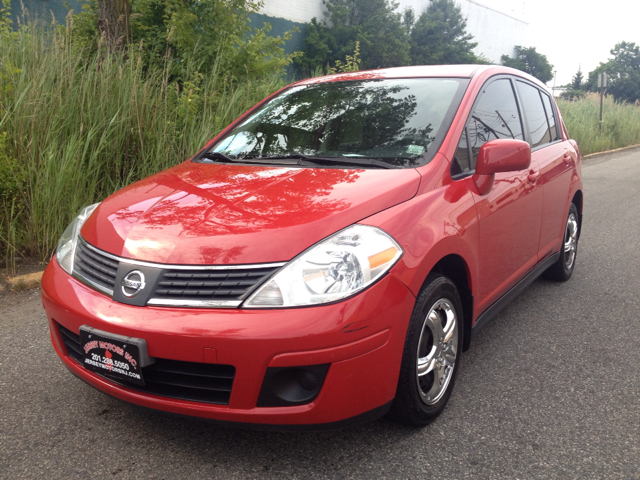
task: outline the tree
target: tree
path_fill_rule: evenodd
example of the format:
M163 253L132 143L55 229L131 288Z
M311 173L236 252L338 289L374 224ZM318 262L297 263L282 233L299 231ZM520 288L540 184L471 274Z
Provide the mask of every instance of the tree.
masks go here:
M276 37L269 35L271 26L266 23L257 28L251 26L250 14L259 12L260 2L256 0L136 0L131 3L131 15L126 17L128 21L128 36L117 36L117 48L122 49L124 39L129 39L136 56L140 50L146 65L159 64L167 67L171 79L195 81L196 76L216 74L231 80L249 77L254 78L279 72L284 73L283 69L298 54L286 55L282 46L291 36L291 31ZM102 10L104 5L112 5L130 0L86 0L82 13L75 16L73 26L74 40L80 47L95 51L102 34ZM111 26L116 16L112 13L110 20L103 22L105 28Z
M615 101L634 102L640 99L640 47L634 43L624 41L617 44L610 52L613 56L613 58L599 65L594 71L590 72L587 87L591 91L597 91L597 81L599 73L607 73L608 77L608 82L607 91L614 96Z
M142 41L148 45L157 59L165 58L168 53L181 59L183 65L201 72L215 66L236 78L245 77L255 77L279 71L292 61L292 57L285 54L282 45L291 38L291 31L282 36L274 37L270 35L271 25L266 23L260 28L251 28L249 14L257 13L261 3L253 0L137 0L135 4L138 15L132 20L135 43Z
M537 52L535 47L526 48L521 46L515 46L515 58L512 58L507 55L502 55L501 60L503 65L521 70L535 77L545 84L553 78L553 67L549 62L546 56Z
M131 6L128 0L98 0L98 21L97 23L100 36L103 38L106 45L110 50L115 51L121 50L127 44L130 37L129 20L131 13Z
M465 64L478 62L479 58L473 53L473 49L477 46L477 42L472 42L473 36L467 33L466 28L467 23L460 9L453 0L433 0L412 26L410 36L410 53L412 64L417 65L448 64Z
M571 84L571 88L574 90L582 90L584 86L583 83L584 83L584 79L583 74L581 70L581 66L579 66L577 73L573 76Z
M560 95L561 98L567 100L578 100L582 98L586 95L586 84L584 80L584 76L581 70L581 65L576 74L572 78L572 82L564 86L564 89Z
M304 55L296 61L306 74L312 72L316 67L335 66L336 60L341 60L354 53L356 42L359 42L361 65L365 69L406 65L410 63L407 31L402 14L396 12L398 4L391 0L323 0L327 11L323 20L313 19L307 27L304 40L305 46Z

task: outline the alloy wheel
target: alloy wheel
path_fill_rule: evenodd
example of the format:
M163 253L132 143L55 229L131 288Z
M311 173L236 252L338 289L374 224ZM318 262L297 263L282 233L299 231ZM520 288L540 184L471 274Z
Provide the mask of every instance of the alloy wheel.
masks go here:
M578 233L578 221L573 211L568 218L564 238L564 255L565 267L567 270L571 270L575 261L577 249Z
M424 321L418 345L416 370L418 389L421 400L428 405L432 405L438 402L445 393L453 375L458 351L458 328L456 312L450 300L441 297L430 309Z

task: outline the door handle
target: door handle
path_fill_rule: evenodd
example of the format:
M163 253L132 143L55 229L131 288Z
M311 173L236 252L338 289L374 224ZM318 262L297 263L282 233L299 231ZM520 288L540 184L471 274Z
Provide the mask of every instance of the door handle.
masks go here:
M568 165L572 162L572 158L570 154L569 155L568 153L563 156L563 162Z
M536 183L536 182L540 176L540 172L538 171L536 171L530 170L528 177L528 180L532 183Z

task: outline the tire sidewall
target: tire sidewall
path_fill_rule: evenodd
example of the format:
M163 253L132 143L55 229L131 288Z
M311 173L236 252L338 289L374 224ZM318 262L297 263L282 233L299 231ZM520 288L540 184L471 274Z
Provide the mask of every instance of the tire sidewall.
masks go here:
M571 276L575 267L577 259L578 248L580 233L580 224L578 211L576 205L572 203L568 212L563 232L561 251L561 255L562 267L565 279L569 279ZM567 268L566 263L566 259L564 249L565 238L568 221L572 213L575 215L578 227L576 243L575 257L573 263L570 268Z
M455 285L447 278L443 276L439 276L429 282L419 296L414 309L408 331L403 362L403 372L405 383L408 387L408 392L403 392L409 395L408 402L412 407L414 415L424 422L428 422L438 416L446 406L454 386L459 367L462 350L464 325L463 321L461 301ZM418 345L426 316L434 304L443 297L449 300L454 308L457 322L458 348L452 376L444 394L438 402L432 405L425 404L420 397L416 371L417 367Z

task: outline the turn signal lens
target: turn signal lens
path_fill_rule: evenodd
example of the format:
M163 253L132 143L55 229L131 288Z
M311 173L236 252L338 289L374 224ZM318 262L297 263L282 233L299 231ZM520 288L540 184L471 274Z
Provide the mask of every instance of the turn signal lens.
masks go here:
M398 252L395 247L391 247L381 252L376 254L368 257L370 267L372 270L389 262L394 259Z

